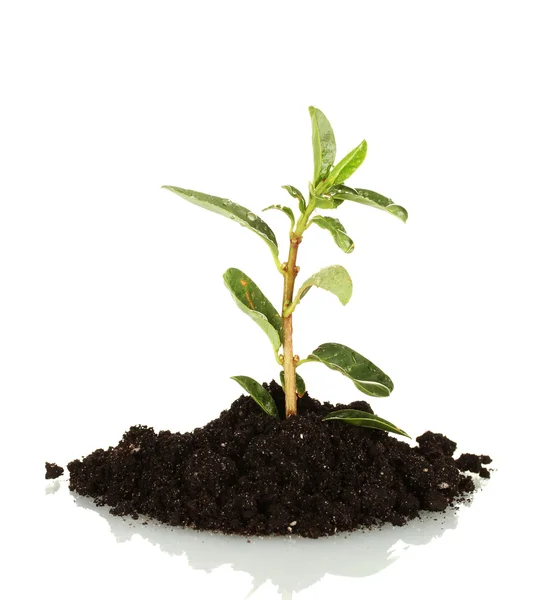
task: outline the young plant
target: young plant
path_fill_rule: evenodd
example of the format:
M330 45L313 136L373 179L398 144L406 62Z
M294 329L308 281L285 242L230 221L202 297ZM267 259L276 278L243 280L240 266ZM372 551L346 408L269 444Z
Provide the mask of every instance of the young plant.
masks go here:
M348 303L352 294L352 280L344 267L339 265L329 266L308 277L295 294L295 282L300 269L297 265L298 250L307 229L314 225L326 230L331 234L337 246L345 253L354 251L354 243L339 220L331 216L317 213L318 209L333 211L348 201L380 209L406 222L408 215L406 210L388 198L370 190L347 186L346 182L360 166L366 157L367 145L365 139L335 165L336 143L331 124L319 109L310 107L314 161L314 173L308 188L308 201L296 187L288 185L282 186L297 203L299 212L297 220L292 209L278 204L269 206L262 211L274 209L284 212L290 220L288 259L284 262L280 261L276 236L268 225L253 212L229 200L174 186L162 186L196 205L229 218L257 234L269 247L276 267L283 278L283 299L279 313L248 275L233 267L224 273L224 281L239 308L253 319L266 334L272 345L276 362L283 367L280 376L285 395L286 418L297 414L297 397L302 397L306 389L304 381L295 370L305 363L318 362L347 376L361 392L374 397L386 397L393 391L393 383L387 375L362 355L340 343L323 343L306 358L301 359L293 351L293 313L312 287L321 288L335 294L344 306ZM401 429L373 414L357 410L338 410L327 415L323 420L335 420L354 425L384 430L407 436ZM258 381L246 376L233 377L268 415L279 418L274 399Z

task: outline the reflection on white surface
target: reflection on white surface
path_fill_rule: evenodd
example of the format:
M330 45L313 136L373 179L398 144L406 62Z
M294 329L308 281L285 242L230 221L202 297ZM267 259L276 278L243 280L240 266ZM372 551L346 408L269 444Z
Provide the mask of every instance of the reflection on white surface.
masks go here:
M114 516L109 513L109 507L97 507L90 498L71 493L77 506L95 512L108 522L110 531L118 543L126 543L137 535L171 556L185 556L191 569L208 572L227 564L235 571L247 573L252 576L252 586L246 598L250 596L269 580L276 586L282 600L289 600L297 593L311 586L328 574L347 577L362 578L375 574L393 564L405 550L411 546L426 544L446 531L457 528L458 518L455 510L441 514L433 513L412 521L404 527L384 526L376 530L339 535L315 540L292 537L249 537L231 536L163 525L148 519L141 518L137 521Z
M51 482L46 485L45 491L46 495L55 494L60 489L61 485L59 481L60 480L56 480L52 482Z

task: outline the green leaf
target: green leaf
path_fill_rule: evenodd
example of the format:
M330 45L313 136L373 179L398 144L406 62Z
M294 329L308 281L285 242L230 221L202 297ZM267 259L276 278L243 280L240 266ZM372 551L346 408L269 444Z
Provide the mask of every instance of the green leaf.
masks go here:
M323 194L319 196L314 194L315 200L315 204L316 208L325 209L334 209L338 207L344 200L334 196L330 194Z
M334 199L334 194L329 193L325 193L317 194L315 189L311 182L309 184L309 191L311 202L313 199L315 208L329 209L333 209L338 207L344 200Z
M392 200L373 191L359 188L356 188L355 193L338 193L333 197L355 202L389 212L401 220L405 223L407 221L408 215L406 209L399 205L394 204Z
M296 188L290 185L285 185L281 187L289 192L289 194L294 198L298 200L299 204L299 209L301 213L304 213L306 209L306 203L304 197L300 191Z
M223 277L225 284L230 291L236 303L240 309L254 320L268 336L276 353L279 349L283 338L282 329L282 318L271 303L252 280L244 273L238 269L234 268L230 268L224 273Z
M313 189L311 193L314 195L316 203L315 206L321 209L335 209L342 204L344 200L342 197L342 193L352 193L357 195L357 193L354 189L342 184L338 184L330 187L324 194L317 195Z
M274 209L278 210L286 214L289 218L291 222L291 228L293 229L295 225L295 218L293 212L289 207L284 206L277 204L279 205L272 205L267 207L263 209L263 212L267 210Z
M338 219L326 216L321 216L319 215L312 218L310 222L315 224L331 233L336 244L340 248L346 253L351 253L354 249L354 244L351 238L348 236L344 227Z
M367 149L367 143L364 139L359 145L348 153L333 169L329 175L327 183L328 183L329 187L334 185L341 184L347 180L361 165L366 157Z
M310 105L309 110L312 123L312 139L314 158L314 174L313 179L315 186L326 178L334 162L336 153L336 143L332 127L322 111Z
M327 193L333 195L345 193L357 194L357 191L353 188L350 187L343 184L332 185L328 190Z
M316 286L332 293L337 296L344 306L348 303L352 294L352 281L348 273L345 268L339 265L334 265L320 270L305 281L297 293L294 300L291 304L284 312L285 316L291 314L295 308L308 292L312 286Z
M322 419L324 421L338 421L352 425L381 430L405 436L411 438L408 434L388 421L368 412L350 409L344 409L331 412Z
M306 385L302 377L296 372L296 391L299 398L303 397L306 391ZM285 392L285 374L283 370L280 373L280 378L282 387Z
M231 378L242 386L242 387L268 415L279 418L279 416L275 402L270 394L262 385L252 378L245 376L233 376Z
M393 383L390 378L370 361L355 351L344 345L336 343L326 343L321 345L307 357L306 362L320 362L331 369L336 370L352 380L356 387L365 394L378 397L387 397L393 390Z
M237 222L241 225L250 229L262 238L269 246L274 256L278 258L278 247L276 238L273 232L265 222L252 212L244 207L226 199L201 193L195 191L172 186L164 186L162 187L176 194L190 202L203 208L222 215Z

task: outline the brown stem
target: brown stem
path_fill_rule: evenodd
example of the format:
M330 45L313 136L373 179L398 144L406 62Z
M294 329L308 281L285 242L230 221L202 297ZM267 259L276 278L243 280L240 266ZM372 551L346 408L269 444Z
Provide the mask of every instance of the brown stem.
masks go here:
M284 356L283 363L284 369L285 391L286 418L297 413L296 374L295 362L293 352L293 338L292 313L287 316L283 316L282 322L283 326L283 344ZM292 235L290 239L290 246L288 259L284 271L284 280L283 311L292 303L294 290L295 279L298 272L296 262L298 247L302 239L300 236Z

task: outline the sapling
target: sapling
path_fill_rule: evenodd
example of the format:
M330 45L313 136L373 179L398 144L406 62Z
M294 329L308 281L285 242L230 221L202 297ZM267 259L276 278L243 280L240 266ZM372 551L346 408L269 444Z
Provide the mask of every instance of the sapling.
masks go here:
M272 345L275 359L283 369L280 376L285 395L285 413L287 418L297 414L297 398L304 395L307 387L296 369L305 363L318 362L347 376L360 391L370 396L387 397L393 390L392 380L380 369L359 353L340 343L323 343L307 357L300 360L293 347L293 315L306 295L313 286L332 292L345 306L352 296L352 280L346 269L339 265L329 266L308 277L295 293L295 282L300 270L297 261L299 247L308 228L315 225L329 232L338 247L347 254L354 250L354 243L339 220L326 214L319 214L318 210L335 211L347 200L382 210L406 222L408 215L406 210L388 198L370 190L347 186L346 182L362 164L366 156L367 144L365 139L335 164L336 144L332 127L322 111L310 106L314 163L314 173L308 188L308 199L295 187L288 185L282 186L298 204L298 219L290 207L278 204L267 206L264 210L280 210L290 219L289 252L286 262L280 262L277 237L264 220L248 209L227 199L173 186L164 187L192 203L233 220L257 234L269 246L276 268L283 278L283 294L280 312L269 301L250 277L237 268L230 268L224 274L224 281L239 308L255 321L268 337ZM409 437L403 430L376 415L364 411L347 409L330 412L323 420L336 420L350 424L392 432ZM249 376L233 377L267 414L279 419L275 402L268 390Z

